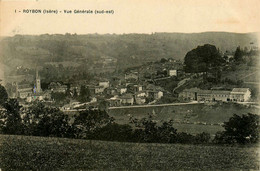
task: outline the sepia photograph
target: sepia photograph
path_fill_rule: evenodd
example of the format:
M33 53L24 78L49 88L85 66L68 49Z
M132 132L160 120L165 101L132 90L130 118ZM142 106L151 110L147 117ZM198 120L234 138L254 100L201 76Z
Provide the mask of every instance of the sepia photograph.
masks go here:
M260 114L260 72L259 60L260 16L260 0L167 0L163 1L155 0L124 0L96 0L0 0L0 171L19 170L156 170L227 170L231 171L244 170L260 170L260 128L259 124Z

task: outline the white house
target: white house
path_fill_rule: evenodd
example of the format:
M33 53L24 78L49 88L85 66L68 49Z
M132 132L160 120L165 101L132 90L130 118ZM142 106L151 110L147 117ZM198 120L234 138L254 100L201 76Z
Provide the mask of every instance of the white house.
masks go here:
M117 90L118 93L123 94L127 92L127 88L125 87L118 87Z
M168 70L168 75L171 76L177 76L177 70Z
M109 86L109 81L102 81L104 82L99 82L99 86L101 87L108 88Z
M230 99L233 101L241 101L239 102L249 101L249 100L251 96L251 92L249 88L233 88L233 89L230 94Z

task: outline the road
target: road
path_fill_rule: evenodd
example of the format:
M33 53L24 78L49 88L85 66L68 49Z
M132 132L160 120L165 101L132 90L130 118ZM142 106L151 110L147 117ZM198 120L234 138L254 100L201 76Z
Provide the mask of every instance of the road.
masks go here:
M244 76L241 78L242 80L250 76L258 73L258 71L256 71L254 72Z
M151 105L136 105L128 106L112 107L107 108L111 110L115 109L119 109L134 108L140 108L155 107L170 106L188 105L195 104L201 104L205 102L201 102L193 101L194 102L178 103L163 104ZM83 111L87 109L70 109L68 110L61 110L64 112L72 112Z
M246 84L253 84L257 85L260 84L259 82L243 82Z
M188 81L190 80L190 78L186 78L182 80L178 83L177 88L176 86L173 90L173 92L177 89L183 85Z
M139 105L127 106L113 107L109 107L109 109L117 109L132 108L139 108L150 107L154 107L169 106L173 106L184 105L197 104L201 104L205 102L201 102L193 101L194 102L180 103L175 103L165 104L149 105Z

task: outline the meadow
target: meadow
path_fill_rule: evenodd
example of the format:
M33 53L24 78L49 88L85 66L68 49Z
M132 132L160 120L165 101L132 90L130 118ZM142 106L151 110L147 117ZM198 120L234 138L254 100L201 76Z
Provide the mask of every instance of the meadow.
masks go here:
M251 170L259 170L259 153L256 146L247 147L233 146L213 146L170 144L152 144L126 143L84 140L57 138L30 137L24 136L4 135L0 135L0 168L3 170L65 170Z
M152 114L154 120L158 121L167 121L171 119L174 121L174 127L180 132L184 132L192 134L198 134L196 133L206 132L214 135L218 131L222 131L224 130L222 126L223 122L229 121L229 118L236 114L240 115L249 113L258 114L260 110L255 107L251 106L251 107L233 103L217 103L215 104L193 104L176 106L146 107L134 108L130 108L110 109L108 114L115 118L115 121L122 124L126 124L129 123L129 118L132 117L140 119L149 115L147 114Z

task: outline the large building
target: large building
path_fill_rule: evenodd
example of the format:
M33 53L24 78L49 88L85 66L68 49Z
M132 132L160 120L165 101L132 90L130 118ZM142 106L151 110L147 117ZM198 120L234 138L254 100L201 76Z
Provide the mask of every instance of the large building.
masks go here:
M235 88L231 91L230 96L230 100L235 101L247 101L249 100L251 96L251 92L249 88Z
M251 96L251 92L249 88L233 88L233 90L232 91L220 90L202 90L198 88L190 88L192 89L188 89L182 90L184 91L179 94L179 97L185 99L189 100L202 101L235 101L242 102L249 101Z
M19 85L15 83L14 83L16 86L16 92L14 98L26 99L27 97L32 95L32 88L30 84L24 84L20 85L22 84Z

